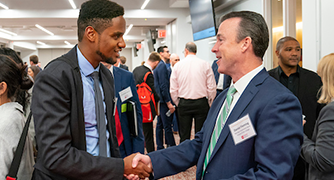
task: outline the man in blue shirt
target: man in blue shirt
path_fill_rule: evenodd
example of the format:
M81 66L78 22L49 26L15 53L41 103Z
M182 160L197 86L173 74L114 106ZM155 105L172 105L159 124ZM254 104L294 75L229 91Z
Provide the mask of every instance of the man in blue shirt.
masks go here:
M115 61L122 49L126 46L123 37L126 28L126 23L123 16L124 10L122 6L108 0L90 0L82 4L78 20L78 44L66 54L50 62L35 81L34 94L31 107L34 118L37 143L39 150L32 179L37 180L77 179L84 180L97 179L101 180L120 179L124 176L130 178L135 176L129 174L138 174L140 178L148 176L151 170L143 164L137 169L131 168L131 161L134 155L121 159L116 136L114 114L114 82L109 70L99 63L108 59Z

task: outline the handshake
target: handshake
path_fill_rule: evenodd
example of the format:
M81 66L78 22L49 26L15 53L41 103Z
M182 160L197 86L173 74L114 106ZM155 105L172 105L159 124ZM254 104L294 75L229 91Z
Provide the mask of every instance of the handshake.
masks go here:
M138 153L135 153L128 156L123 159L124 163L124 177L125 177L130 180L133 180L144 179L147 177L149 177L153 170L152 168L152 164L151 160L149 156Z

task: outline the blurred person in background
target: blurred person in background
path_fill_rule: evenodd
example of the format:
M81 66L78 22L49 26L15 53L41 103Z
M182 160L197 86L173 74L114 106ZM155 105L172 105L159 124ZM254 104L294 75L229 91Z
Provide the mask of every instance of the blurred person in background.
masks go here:
M23 110L26 116L27 115L28 115L30 111L30 105L29 107L30 101L30 94L26 91L29 90L33 85L33 80L28 76L26 71L24 71L23 74L24 77L23 78L24 83L21 85L23 85L22 89L20 89L18 90L18 94L16 99L16 103L17 102L23 106ZM10 48L4 47L5 48L0 48L0 54L9 56L17 65L22 66L24 65L22 60L19 56L14 50ZM24 66L27 67L27 65ZM21 90L24 89L26 90Z
M304 134L304 142L302 146L301 155L304 160L309 164L307 178L305 179L312 180L320 179L325 180L330 180L334 179L334 132L334 76L334 52L321 59L318 65L317 73L321 78L323 85L321 89L321 95L318 101L318 103L328 104L321 110L315 125L313 133L312 138L308 138L306 134ZM306 121L304 120L303 125Z
M121 60L120 67L122 68L128 71L129 71L128 67L129 66L125 65L126 61L126 57L124 56L120 56L120 62Z
M20 90L19 88L17 94L15 101L19 103L23 108L23 110L25 117L29 117L28 116L30 112L30 107L32 91L33 83L33 78L28 75L26 69L23 73L23 82ZM6 48L0 48L0 54L6 55L10 57L18 66L24 66L27 70L27 63L24 64L22 60L17 53L13 49L5 47ZM29 127L29 136L33 144L34 154L36 158L37 155L37 151L35 137L35 132L33 119L32 117ZM35 67L38 71L39 71L39 68Z
M40 71L40 69L36 66L30 66L28 69L28 75L32 77L33 79L34 81L35 79L35 78Z

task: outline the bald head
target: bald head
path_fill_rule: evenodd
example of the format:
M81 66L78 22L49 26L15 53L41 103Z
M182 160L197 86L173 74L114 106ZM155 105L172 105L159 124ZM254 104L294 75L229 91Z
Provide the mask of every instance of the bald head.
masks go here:
M185 47L185 49L186 49L191 53L195 53L196 55L197 51L197 47L195 43L193 42L188 42Z
M180 59L178 55L174 53L173 54L172 53L170 57L170 61L172 68L178 61L179 63Z

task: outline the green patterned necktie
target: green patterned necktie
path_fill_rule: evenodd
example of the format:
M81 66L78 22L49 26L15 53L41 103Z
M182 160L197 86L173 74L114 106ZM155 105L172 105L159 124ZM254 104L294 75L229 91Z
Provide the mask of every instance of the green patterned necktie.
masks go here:
M212 153L214 149L219 137L222 130L226 121L228 113L229 113L231 103L233 99L233 96L236 91L237 90L233 87L235 86L231 86L227 92L226 101L223 107L222 113L219 116L217 121L213 132L211 138L209 146L207 150L206 156L204 162L203 170L202 172L202 176L203 178L204 174Z

